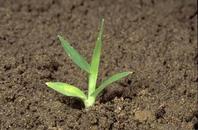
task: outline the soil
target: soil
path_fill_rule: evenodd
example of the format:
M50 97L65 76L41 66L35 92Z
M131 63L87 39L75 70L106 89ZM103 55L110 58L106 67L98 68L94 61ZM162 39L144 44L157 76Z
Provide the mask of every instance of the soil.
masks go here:
M197 0L105 0L25 0L0 0L0 113L0 126L1 130L189 130L198 129L197 88L198 77L197 72L198 57L197 48ZM135 73L120 81L109 86L97 101L96 105L87 110L85 110L81 102L76 99L64 96L48 88L44 83L48 81L60 81L69 83L75 85L84 90L87 88L87 75L77 67L72 62L65 53L56 36L59 34L68 39L74 47L84 56L90 59L91 57L98 29L99 22L101 17L105 17L105 27L103 47L100 68L100 75L99 82L108 76L117 72L126 71L134 71Z

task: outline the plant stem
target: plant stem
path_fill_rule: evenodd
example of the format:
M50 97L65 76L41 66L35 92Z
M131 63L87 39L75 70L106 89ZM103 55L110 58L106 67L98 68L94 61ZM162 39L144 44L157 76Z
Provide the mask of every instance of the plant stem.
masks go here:
M93 106L95 102L96 98L92 96L88 96L88 99L84 101L85 108L87 108Z

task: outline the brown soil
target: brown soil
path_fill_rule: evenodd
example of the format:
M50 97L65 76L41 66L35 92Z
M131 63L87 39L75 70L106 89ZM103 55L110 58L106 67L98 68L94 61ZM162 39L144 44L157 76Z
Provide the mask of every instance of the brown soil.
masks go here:
M20 0L0 0L0 112L0 126L1 130L185 130L198 129L197 90L198 77L197 72L198 55L197 50L197 5L196 0L105 0ZM114 73L126 70L133 70L135 73L119 82L112 84L99 99L95 106L88 111L84 110L82 104L75 99L63 96L47 87L44 83L47 81L61 81L76 85L85 90L87 87L87 75L74 65L70 59L65 54L56 36L60 34L67 38L76 49L83 55L90 59L94 45L97 33L97 28L101 17L105 17L105 30L99 81Z

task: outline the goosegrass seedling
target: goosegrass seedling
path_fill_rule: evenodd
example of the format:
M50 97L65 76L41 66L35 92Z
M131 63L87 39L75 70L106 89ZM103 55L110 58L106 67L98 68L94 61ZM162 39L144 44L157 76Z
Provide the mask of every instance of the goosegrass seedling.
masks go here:
M76 97L83 101L85 108L87 108L93 106L95 102L97 96L110 84L128 75L133 72L126 72L118 73L110 77L105 80L98 86L96 85L98 75L100 59L102 44L102 38L104 22L104 19L102 19L101 23L100 28L93 53L91 61L91 64L90 64L86 61L84 57L83 57L71 46L70 45L68 41L67 41L62 37L58 35L58 37L65 51L73 61L76 65L77 65L83 70L87 72L89 76L88 79L88 93L86 96L85 93L78 88L72 85L66 83L58 82L46 82L46 85L51 88L62 94L67 96Z

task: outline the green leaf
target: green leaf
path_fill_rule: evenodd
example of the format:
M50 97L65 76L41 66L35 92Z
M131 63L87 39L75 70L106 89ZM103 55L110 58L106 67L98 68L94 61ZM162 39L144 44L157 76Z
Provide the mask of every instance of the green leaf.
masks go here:
M100 32L99 30L98 36L97 38L95 47L93 52L90 68L89 83L88 95L92 95L90 94L93 93L95 91L97 79L98 74L98 70L100 61L101 50L102 44L102 39L103 29L104 23L104 19L102 19L100 27Z
M110 84L122 78L127 76L133 72L121 72L123 73L119 73L114 75L110 77L104 81L102 83L96 90L95 92L91 94L91 95L95 97L101 92Z
M75 97L79 98L84 101L84 100L88 99L87 98L83 91L82 91L78 88L72 85L70 85L65 83L59 82L47 82L46 85L51 88L64 95L69 96Z
M58 37L65 51L73 61L76 65L77 65L82 69L89 73L90 71L90 66L85 59L86 58L84 58L70 45L68 41L64 40L64 38L58 35Z

